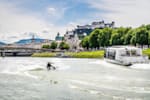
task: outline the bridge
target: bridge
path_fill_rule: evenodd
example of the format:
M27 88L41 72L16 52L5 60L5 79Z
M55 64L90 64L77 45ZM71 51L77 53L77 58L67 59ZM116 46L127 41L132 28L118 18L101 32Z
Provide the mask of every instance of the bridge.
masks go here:
M0 47L0 56L30 56L34 53L45 52L53 52L53 50L49 49L37 49L33 48L19 47Z

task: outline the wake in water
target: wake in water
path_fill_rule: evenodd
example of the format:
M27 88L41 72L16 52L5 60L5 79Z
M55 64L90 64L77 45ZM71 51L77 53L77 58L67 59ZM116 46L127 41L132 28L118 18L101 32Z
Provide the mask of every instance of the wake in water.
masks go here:
M130 66L130 68L137 69L143 69L144 71L144 69L148 70L146 69L150 70L150 64L132 64L134 65Z
M98 61L88 62L91 64L95 64L102 65L106 67L110 67L117 68L121 67L128 68L128 67L115 64L109 63L104 60L96 60ZM129 68L136 69L144 69L142 70L149 69L150 71L150 63L148 64L134 64L130 66L129 67Z
M4 58L6 59L1 59L0 62L0 73L11 74L16 75L27 76L33 78L37 78L37 76L31 75L33 74L29 72L33 71L31 72L35 71L33 72L43 71L47 71L46 64L47 66L47 62L51 62L54 64L52 65L56 67L56 71L61 70L68 70L66 69L70 68L70 66L66 66L63 62L63 61L57 58L58 59L33 59L31 60L30 58L26 59L17 59L17 60L14 58L10 59L8 58Z
M40 70L38 69L43 70L45 70L43 64L43 63L32 61L31 61L27 59L23 60L19 59L15 60L14 59L4 58L6 59L1 59L0 66L0 70L1 68L0 73L9 74L17 75L26 76L34 78L38 78L35 76L29 74L31 73L28 73L28 71L33 70Z
M97 61L89 62L89 64L97 64L101 66L110 67L115 68L119 68L122 67L120 68L125 67L120 65L110 63L104 60L95 60Z

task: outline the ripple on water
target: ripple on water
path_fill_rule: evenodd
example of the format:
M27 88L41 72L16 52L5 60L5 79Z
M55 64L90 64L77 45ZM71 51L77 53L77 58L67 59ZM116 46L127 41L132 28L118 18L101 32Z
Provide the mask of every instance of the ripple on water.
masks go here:
M102 84L94 82L95 81L91 82L78 80L70 80L72 84L71 83L70 88L82 90L84 89L90 91L90 93L97 94L98 94L98 89L100 93L101 89L102 90L114 91L115 93L115 91L127 93L136 93L149 94L150 92L150 91L147 87L135 86L124 85L116 86L112 84L113 85L107 84ZM95 89L97 90L92 90Z
M20 75L26 76L24 77L28 79L23 82L22 80L22 76L21 76L20 81L24 83L21 83L27 85L29 82L29 90L30 88L30 84L31 82L27 80L33 80L34 85L37 85L38 81L44 83L48 82L46 81L48 80L52 80L52 79L60 81L58 85L56 81L50 81L50 84L57 84L55 87L55 85L51 85L48 93L50 96L54 96L53 94L49 94L52 93L57 94L57 96L60 95L65 98L69 95L71 97L69 98L78 97L86 97L90 96L94 98L98 97L102 99L103 100L109 100L104 97L116 100L138 100L142 97L150 98L149 93L150 95L150 81L148 76L149 72L145 71L141 71L133 70L132 67L137 67L136 65L130 67L132 68L127 68L117 65L105 62L104 60L99 60L93 61L95 60L75 59L65 59L52 59L48 58L48 59L43 58L42 61L40 57L40 59L32 59L30 57L28 61L25 57L25 59L19 60L14 59L12 60L8 60L9 64L5 62L1 61L5 67L1 67L2 63L0 66L0 72L11 74L18 74ZM58 69L55 71L46 71L46 65L48 61L51 61ZM18 86L19 85L15 83L12 87L13 90L15 88L16 92L17 90L18 92L17 87L19 88L23 86L22 85ZM36 89L40 90L46 85L42 85L40 89L39 88L39 86L37 86L32 91ZM15 75L7 75L13 80L12 76L17 76ZM145 67L149 68L149 64L148 66L142 66L146 69ZM42 92L37 92L40 93L45 92L45 88ZM9 81L10 85L13 83ZM6 80L5 76L3 80ZM34 78L38 80L34 80L32 78ZM66 90L66 94L62 94L65 92ZM138 66L141 68L142 65ZM51 99L54 100L59 100L57 99ZM66 70L69 68L71 70ZM42 81L44 76L44 81ZM73 94L77 93L75 96ZM85 64L85 67L82 65ZM81 99L84 100L88 100L86 99ZM92 100L96 100L94 99L89 99ZM69 86L69 90L68 88L67 86ZM26 91L26 87L24 90ZM74 71L74 73L71 72ZM61 85L64 84L66 85ZM86 96L84 95L87 94ZM40 99L43 100L45 99Z

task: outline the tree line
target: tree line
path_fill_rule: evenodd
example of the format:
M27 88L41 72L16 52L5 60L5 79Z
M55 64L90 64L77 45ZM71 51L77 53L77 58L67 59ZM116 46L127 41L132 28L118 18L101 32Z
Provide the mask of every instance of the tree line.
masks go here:
M101 47L105 47L115 45L135 45L133 46L139 45L143 47L143 45L148 45L149 48L150 42L150 24L148 25L143 25L137 28L125 27L121 27L112 29L112 28L96 29L95 30L91 32L91 34L83 38L81 42L81 46L86 49L92 48L99 49Z
M62 50L66 50L64 49L68 50L70 48L69 44L68 44L65 42L63 41L59 43L61 44L56 43L58 42L53 41L51 44L43 45L42 48L50 49L54 49L58 48Z

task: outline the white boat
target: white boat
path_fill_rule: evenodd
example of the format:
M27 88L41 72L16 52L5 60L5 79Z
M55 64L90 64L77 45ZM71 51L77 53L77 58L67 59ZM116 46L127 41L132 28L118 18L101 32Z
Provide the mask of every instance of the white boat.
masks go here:
M142 55L142 49L134 47L127 47L123 46L119 46L117 47L110 47L105 50L105 52L104 57L107 62L109 62L122 65L128 66L134 64L141 63L139 64L144 63L149 63L149 61L148 56Z

